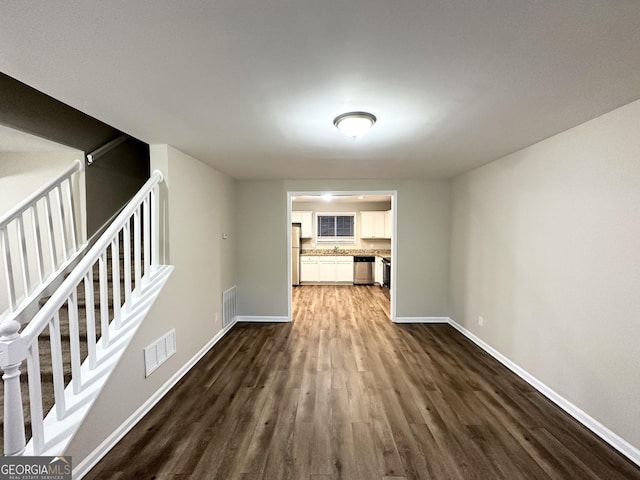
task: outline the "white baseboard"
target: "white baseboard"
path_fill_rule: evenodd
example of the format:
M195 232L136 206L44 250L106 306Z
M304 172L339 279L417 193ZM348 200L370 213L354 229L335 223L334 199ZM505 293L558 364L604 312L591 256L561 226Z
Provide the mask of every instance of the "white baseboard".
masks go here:
M640 467L640 450L612 431L556 392L545 384L513 362L505 356L482 340L474 334L450 318L448 320L449 324L532 386L550 400L626 457Z
M85 475L135 426L178 382L220 339L233 328L237 321L236 319L218 333L179 370L164 384L142 405L91 453L73 469L72 475L74 479L80 480Z
M238 322L252 322L271 323L275 323L290 322L291 320L286 316L238 316L237 319Z
M450 320L449 317L396 317L395 323L449 323Z

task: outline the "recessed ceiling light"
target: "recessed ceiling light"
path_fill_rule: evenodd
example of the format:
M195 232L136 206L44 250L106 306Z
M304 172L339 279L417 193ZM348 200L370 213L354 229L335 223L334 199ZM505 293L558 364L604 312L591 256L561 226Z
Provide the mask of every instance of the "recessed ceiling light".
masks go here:
M375 116L370 113L364 112L350 112L339 115L335 118L333 123L343 134L354 139L362 136L367 133L370 128L375 124L377 120Z
M321 195L321 197L323 200L328 202L332 200L332 195L330 194L325 194Z

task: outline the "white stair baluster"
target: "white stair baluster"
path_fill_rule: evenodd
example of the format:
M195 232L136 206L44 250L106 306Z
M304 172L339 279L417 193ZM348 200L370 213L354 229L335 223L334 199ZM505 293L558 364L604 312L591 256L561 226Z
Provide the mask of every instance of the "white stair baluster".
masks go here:
M26 238L24 226L23 216L21 215L16 218L18 239L20 247L19 251L20 255L20 261L23 284L23 294L26 298L31 292L31 287L28 256L26 242Z
M60 420L64 419L66 412L64 389L64 369L61 344L61 337L59 315L57 311L49 323L49 330L51 353L52 370L55 404L57 419Z
M151 266L150 257L151 244L150 239L150 214L149 195L147 195L143 201L143 224L144 262L144 277L148 282L150 279L150 264Z
M119 329L121 324L121 304L120 281L120 266L119 233L111 244L112 262L112 286L113 294L112 292L113 303L114 325L116 329Z
M39 282L42 283L45 277L44 263L42 243L38 210L37 204L34 204L31 209L32 215L32 226L35 243L36 253L36 259L38 270L38 274Z
M44 445L43 406L42 408L41 373L39 351L39 346L38 341L34 341L27 350L27 363L31 424L32 437L34 448L34 454L38 455L42 452Z
M66 226L64 206L61 191L62 187L60 183L55 189L58 205L57 214L58 212L58 219L60 224L63 255L63 259L67 260L69 256L68 239L68 234Z
M159 188L156 184L151 191L151 207L152 211L151 218L151 239L152 243L151 262L152 267L156 267L160 264L159 255L159 237L160 233L159 224Z
M104 348L108 348L110 342L109 335L109 308L107 270L106 250L99 258L99 280L100 302L101 331L102 347Z
M57 256L57 248L55 240L55 235L53 222L53 218L50 198L48 193L44 198L45 200L45 211L47 218L49 245L49 251L53 270L57 269L58 265Z
M75 220L75 208L73 198L72 184L71 177L68 177L66 182L68 187L66 191L66 197L67 203L69 207L69 226L71 237L72 252L76 252L78 247L77 234Z
M67 301L68 309L68 315L70 338L71 369L73 392L76 396L81 390L82 381L81 374L81 361L79 335L78 313L77 290L74 288Z
M11 254L8 234L7 227L0 229L0 242L2 246L2 253L5 264L5 276L10 310L14 311L16 307L16 298L15 287L12 264Z
M130 221L127 221L122 231L124 251L124 257L123 261L124 269L125 305L125 311L129 312L131 308L131 290L132 292L131 283L131 253L130 238L131 232L130 225Z
M85 302L86 306L85 311L86 315L87 337L87 343L89 363L90 370L95 369L97 363L96 346L96 335L95 312L94 286L93 279L93 270L91 267L84 278L85 296Z
M135 211L133 216L134 220L134 243L133 247L134 253L134 261L135 283L134 291L136 296L140 296L141 292L141 237L140 214L140 206Z

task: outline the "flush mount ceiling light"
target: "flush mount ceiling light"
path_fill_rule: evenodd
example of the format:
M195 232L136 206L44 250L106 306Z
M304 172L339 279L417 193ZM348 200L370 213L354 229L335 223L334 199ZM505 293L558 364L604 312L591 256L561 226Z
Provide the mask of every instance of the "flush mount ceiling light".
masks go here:
M363 136L376 122L376 117L372 114L365 112L350 112L339 115L335 118L333 123L343 134L354 139Z

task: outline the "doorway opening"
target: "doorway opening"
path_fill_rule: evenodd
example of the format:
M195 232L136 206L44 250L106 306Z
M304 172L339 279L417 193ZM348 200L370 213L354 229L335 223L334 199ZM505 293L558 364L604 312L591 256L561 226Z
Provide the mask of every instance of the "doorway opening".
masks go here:
M379 286L389 299L389 319L395 322L397 291L396 287L397 229L397 191L361 191L287 191L287 248L289 253L287 265L288 277L288 320L293 321L293 289L300 285L329 284L346 285L363 284ZM363 266L359 262L369 262Z

